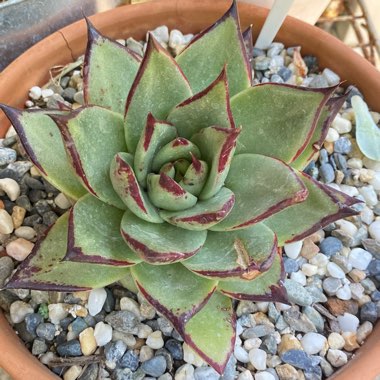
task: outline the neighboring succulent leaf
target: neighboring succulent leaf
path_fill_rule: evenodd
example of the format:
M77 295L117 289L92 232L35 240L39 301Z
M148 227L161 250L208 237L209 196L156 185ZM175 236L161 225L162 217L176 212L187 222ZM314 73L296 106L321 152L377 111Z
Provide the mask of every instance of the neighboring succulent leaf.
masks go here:
M229 129L213 126L200 130L197 134L192 137L192 141L197 145L202 155L202 159L206 161L209 167L209 172L207 181L201 192L200 197L201 200L206 200L214 196L222 187L229 172L231 161L235 151L237 139L241 130L240 128L231 128Z
M360 202L354 198L348 196L343 193L329 187L318 182L306 174L300 172L298 175L308 189L309 194L306 200L302 203L289 207L265 220L265 224L275 232L278 238L280 246L290 242L300 240L319 230L330 223L342 218L357 214L358 213L349 207L354 204Z
M223 188L213 197L204 201L198 201L194 207L183 211L170 211L160 210L160 216L169 223L185 229L200 231L208 229L221 221L228 216L235 202L235 197L233 192L227 188Z
M123 215L123 211L100 201L89 194L79 200L70 211L69 215L68 236L68 245L65 260L81 262L97 263L102 264L110 264L122 266L130 266L142 261L125 243L120 233L120 225Z
M138 142L134 158L134 171L137 179L140 185L146 188L146 177L151 172L152 162L157 151L177 137L177 132L175 127L168 123L156 120L149 112L145 127Z
M236 319L231 299L218 292L215 292L205 306L186 323L184 331L184 341L193 349L209 364L220 374L222 374L233 351L236 337Z
M239 24L239 20L236 1L234 0L232 5L228 11L213 25L195 36L189 44L176 58L177 62L183 70L190 83L192 90L196 93L201 91L209 85L219 74L224 66L227 65L227 74L229 87L231 96L236 94L247 88L251 85L252 78L251 67L248 60Z
M70 197L74 199L78 199L87 192L86 191L74 171L70 163L65 150L60 131L48 114L65 114L65 112L56 111L52 110L48 111L43 110L33 111L21 111L5 105L0 105L0 107L5 113L16 130L20 138L21 143L30 159L40 172L51 184Z
M64 140L67 151L71 158L74 169L88 191L104 202L119 208L125 209L124 205L113 189L109 175L109 168L112 159L117 152L126 150L125 143L123 137L123 120L121 116L104 108L93 106L88 106L76 110L67 116L54 116L53 118L59 127Z
M248 59L250 62L253 58L253 41L252 28L252 24L244 31L243 31L242 35L245 47L247 52Z
M83 82L83 87L84 97L86 104L93 104L105 107L117 113L123 114L125 109L125 102L141 62L141 58L126 47L114 41L107 38L99 33L90 22L86 18L88 29L88 42L84 60L83 71L84 75Z
M143 260L152 264L166 264L184 260L196 254L202 248L207 236L207 231L191 231L176 227L166 223L156 224L147 222L137 217L127 209L122 219L121 226L121 232L124 239L128 246L140 256Z
M59 218L56 222L35 245L32 252L19 266L11 279L6 286L8 288L15 288L57 291L66 292L91 289L105 286L112 283L125 276L127 268L100 264L81 263L68 261L63 260L67 251L68 219L68 212Z
M208 165L205 161L199 160L192 154L192 162L186 171L183 177L179 182L180 186L195 196L199 196L199 195L203 188L207 180L208 170Z
M162 223L163 221L159 215L158 211L149 199L145 191L140 186L133 170L133 156L128 153L121 152L116 154L110 165L110 176L113 188L127 207L138 217L146 221L153 223Z
M125 111L125 136L129 153L134 153L141 134L146 123L148 113L153 114L156 119L165 120L169 112L173 107L192 95L189 84L182 71L175 61L165 49L150 35L148 40L146 52L138 72L127 99Z
M157 175L153 174L148 174L148 194L151 201L156 207L170 211L179 211L188 209L194 206L197 202L197 197L188 192L179 185L176 181L165 174L163 173Z
M376 124L373 119L371 114L368 109L367 105L361 97L357 96L352 96L351 103L354 110L356 122L356 140L359 147L362 153L367 157L371 159L376 161L380 161L380 128Z
M342 96L331 98L328 100L322 111L318 121L317 126L308 144L302 153L298 157L296 160L291 163L291 167L301 170L307 166L309 162L313 159L315 155L322 147L327 135L330 126L335 117L338 113L347 98L348 94Z
M236 154L245 153L252 153L265 155L280 159L287 163L294 161L304 150L315 131L322 108L336 87L320 89L313 89L282 84L267 83L252 87L231 98L231 108L236 125L242 126L242 131L236 149Z
M218 285L218 290L230 297L241 300L280 302L287 303L287 296L285 288L283 284L285 273L283 268L281 252L280 251L275 256L271 267L266 271L249 281L241 279L235 280L220 281Z
M202 129L214 125L218 125L219 127L228 128L234 127L234 123L231 112L228 88L226 68L224 66L222 71L215 81L210 84L207 88L181 103L171 110L168 116L167 120L175 125L180 136L190 139L196 133Z
M230 232L208 232L207 239L205 244L198 254L183 262L183 265L197 274L204 276L218 279L233 278L240 278L248 280L255 278L262 272L268 270L274 258L277 251L277 240L275 234L267 227L262 222L244 229Z
M218 231L234 230L247 227L252 224L259 222L280 211L296 203L304 201L307 196L307 189L292 168L279 160L273 158L255 154L241 154L233 158L230 169L224 185L231 190L235 195L235 204L229 215L222 221L210 229Z
M129 268L126 268L125 273L126 273L123 278L119 279L119 281L118 281L123 287L127 289L133 293L137 294L139 290L138 289L136 285L133 277Z

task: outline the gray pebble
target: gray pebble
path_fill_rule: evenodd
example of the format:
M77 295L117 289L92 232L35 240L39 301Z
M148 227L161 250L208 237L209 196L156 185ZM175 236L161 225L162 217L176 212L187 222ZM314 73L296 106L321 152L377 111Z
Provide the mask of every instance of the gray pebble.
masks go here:
M25 326L27 331L31 334L36 334L36 330L38 325L43 322L43 318L40 314L36 313L30 313L25 316Z
M284 82L282 78L277 74L275 74L271 76L270 81L270 82L275 83L282 83Z
M254 47L253 50L253 57L265 56L265 51L261 49L257 48Z
M43 224L47 226L49 226L56 222L56 221L58 218L57 214L53 211L49 211L43 215Z
M109 324L114 328L123 332L134 334L138 335L138 325L140 322L138 317L133 313L126 310L121 311L116 311L112 312L105 317L105 321Z
M107 361L111 362L115 362L122 358L127 348L127 345L121 340L117 340L116 342L108 343L105 347L104 353Z
M320 251L327 256L330 257L341 251L343 249L343 245L341 241L335 237L329 236L320 242L319 247L320 247Z
M304 369L310 369L313 365L314 364L310 356L305 352L301 350L292 349L285 352L281 355L281 359L286 363L291 365L297 368Z
M237 361L233 354L231 356L226 366L224 373L220 376L220 380L232 380L236 379L236 365Z
M296 272L299 270L300 266L298 262L296 260L285 257L284 260L284 268L286 273L291 273Z
M263 71L268 69L271 61L271 59L265 56L259 56L253 59L253 66L255 70L259 70Z
M331 277L326 277L323 281L323 288L327 294L327 295L331 296L336 294L336 293L342 286L340 279Z
M306 306L303 310L304 315L313 323L317 330L317 332L322 333L324 330L324 319L319 312L314 309L314 308L310 306Z
M41 338L51 341L54 339L56 330L55 327L55 325L51 323L42 323L40 324L39 324L36 330L36 334Z
M166 336L171 336L172 330L173 332L173 327L169 321L166 318L160 317L157 320L158 326L160 331Z
M134 380L136 377L129 368L126 368L122 369L116 369L113 373L113 379L116 380ZM145 379L145 376L142 377ZM107 378L108 380L108 377Z
M273 355L276 354L277 350L277 345L276 338L272 335L268 335L263 341L260 347L262 349L268 353Z
M321 302L322 303L327 302L327 298L326 296L319 287L314 285L309 285L311 286L306 286L305 288L308 292L312 298L312 303L317 303Z
M48 347L44 339L41 339L37 338L33 341L32 350L32 354L36 356L44 353L47 351Z
M28 211L30 211L32 210L32 206L29 199L26 195L20 195L16 200L16 205L17 205L24 208Z
M25 175L23 179L26 185L32 189L39 190L44 190L45 188L43 184L39 180L28 175Z
M336 153L347 154L351 152L352 148L352 144L350 140L348 138L344 137L340 137L337 141L334 142L334 150Z
M270 57L278 56L284 48L284 44L279 42L272 42L267 52L267 56Z
M303 286L295 281L288 279L286 279L284 283L288 294L289 301L301 306L307 306L311 305L312 301L312 299L311 295L307 292Z
M292 75L292 71L286 67L282 67L278 70L277 74L282 78L284 82L288 81Z
M268 335L274 332L274 328L272 326L268 325L259 325L247 329L242 333L242 337L245 339L256 338L256 337L260 338Z
M165 344L165 348L170 352L174 360L182 360L183 358L183 349L181 343L174 339L169 339Z
M90 364L89 364L81 375L78 379L79 380L97 380L98 378L99 368L98 364L94 363Z
M74 101L74 96L77 91L73 88L72 87L69 87L65 88L62 94L61 94L65 100L71 103L75 102Z
M14 149L8 148L0 148L0 166L2 166L15 162L17 158L17 153Z
M63 343L57 346L57 353L61 356L72 356L70 357L78 356L82 356L82 354L79 340L74 339L76 340L71 340Z
M0 287L1 289L4 285L7 278L11 275L14 268L13 260L9 257L7 256L3 256L5 257L0 257Z
M368 273L372 276L376 276L380 274L380 260L378 259L376 259L371 261L367 268Z
M324 375L327 377L330 377L334 372L334 370L330 363L324 358L321 355L320 358L320 366Z
M209 367L202 367L195 368L194 375L195 380L219 380L220 376L213 368Z
M298 331L305 333L312 332L317 332L316 328L310 319L305 315L299 312L295 307L291 307L290 309L286 310L283 312L283 316L285 321L293 330Z
M330 183L334 181L335 177L335 173L333 167L328 163L321 165L319 171L321 178L321 180L325 183Z
M363 321L368 321L372 323L375 323L377 319L378 315L377 314L377 308L375 303L373 302L369 302L365 304L364 304L361 309L360 312L360 319L363 323Z
M268 316L270 320L274 323L276 323L281 314L277 309L273 303L269 303L268 310Z
M146 374L154 377L158 377L164 374L166 369L166 362L165 358L161 355L160 356L156 356L142 363L141 367L142 371Z
M166 366L168 371L172 371L174 362L172 357L168 350L167 350L164 348L160 348L155 352L155 356L160 356L160 355L164 357L166 361Z
M122 357L119 361L119 365L124 368L128 368L132 371L136 371L139 365L139 357L137 353L134 353L136 352L132 350L128 350Z
M321 75L316 75L311 81L309 84L309 87L314 88L324 88L329 86L329 85L325 77Z
M70 324L70 328L73 333L74 333L76 337L80 335L79 334L89 326L83 318L79 317L78 317ZM62 323L61 324L62 326Z

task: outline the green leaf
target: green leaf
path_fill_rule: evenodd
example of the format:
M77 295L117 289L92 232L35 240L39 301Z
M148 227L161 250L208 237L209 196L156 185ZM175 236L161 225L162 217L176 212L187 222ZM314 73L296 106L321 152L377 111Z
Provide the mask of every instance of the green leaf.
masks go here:
M277 240L275 234L267 227L262 222L244 229L230 232L215 232L209 231L206 242L198 254L183 262L183 265L199 275L219 279L232 278L252 279L269 268L274 258L277 251Z
M133 170L133 157L130 153L120 153L116 154L110 165L110 176L113 188L127 207L137 216L142 219L152 223L162 223L163 221L159 215L158 211L149 199L145 191L140 186Z
M306 200L302 203L289 207L265 220L265 224L275 232L278 238L280 247L285 243L303 239L327 225L337 220L358 213L349 207L359 201L340 192L316 181L306 174L301 172L297 174L308 190L309 194Z
M210 229L217 231L223 231L244 228L250 225L264 220L270 216L296 203L304 201L307 196L307 190L293 169L279 160L273 158L255 154L241 154L233 158L230 170L225 182L225 186L231 190L235 195L235 205L229 215L222 221Z
M375 123L368 109L367 105L361 97L357 96L352 96L351 103L354 110L356 122L356 140L361 151L365 156L371 159L376 161L380 161L380 129Z
M124 239L128 246L140 256L143 260L152 264L166 264L184 260L196 254L202 248L207 236L207 231L191 231L176 227L166 223L157 224L146 222L139 218L129 211L126 211L122 219L121 226L121 232Z
M197 134L192 137L192 141L197 145L201 153L202 157L207 163L210 169L206 183L202 190L200 197L201 200L207 200L216 194L224 184L230 168L231 161L235 151L236 143L238 137L241 129L229 128L231 129L221 128L213 126L200 130Z
M127 289L133 293L137 294L139 290L138 289L136 285L133 277L131 272L129 268L126 268L126 272L125 276L118 281L123 287Z
M185 342L192 348L209 364L219 373L222 374L232 353L235 343L236 319L232 304L231 299L216 291L205 306L189 320L185 326L184 333Z
M231 210L235 202L235 197L232 191L226 188L222 188L215 196L205 201L198 201L194 207L183 211L170 211L160 210L160 216L169 223L185 229L200 231L208 229L227 217Z
M170 211L177 211L189 209L197 203L197 197L196 197L182 188L175 180L163 173L157 175L152 173L148 175L148 192L149 198L154 205L159 208Z
M134 171L137 179L140 185L146 188L146 180L147 176L151 171L152 163L157 151L177 137L177 132L175 127L168 123L156 120L150 112L147 118L146 124L139 140L134 157Z
M252 27L252 23L251 25L247 27L245 31L242 32L242 35L244 43L249 61L250 63L253 58L253 42Z
M87 189L91 193L102 201L119 208L125 209L124 205L113 189L109 175L109 170L111 161L115 154L120 151L126 151L123 135L123 120L121 116L104 108L93 106L88 106L76 110L67 116L54 116L53 118L59 127L63 137L67 151L71 158L73 167Z
M236 1L235 0L229 10L213 25L197 35L193 39L189 44L176 58L177 62L183 70L190 83L192 90L196 93L201 91L209 85L219 74L225 65L227 65L227 74L229 87L231 96L236 94L247 88L251 85L252 77L251 67L249 63L240 29Z
M5 113L18 133L21 143L30 159L39 170L43 177L47 179L50 183L73 199L78 199L87 192L86 191L74 171L68 159L59 129L52 119L47 115L52 114L66 114L57 110L45 111L46 110L30 111L21 111L5 105L0 105L0 107Z
M228 296L240 300L280 302L287 303L287 297L283 282L285 275L284 268L283 270L281 251L274 258L273 262L270 268L253 279L248 281L243 279L235 280L220 281L218 285L218 290Z
M99 33L90 22L86 18L88 29L88 43L85 56L83 70L84 75L83 82L83 87L84 97L86 104L93 104L102 106L118 113L123 114L125 110L125 103L129 92L139 67L141 59L138 55L120 44L107 38Z
M268 83L252 87L231 98L231 108L236 125L242 126L242 130L235 153L254 153L273 157L289 163L293 161L300 155L307 145L316 129L319 116L323 107L335 89L335 87L320 89L313 89L282 84Z
M167 51L150 35L148 40L146 52L134 82L127 98L125 116L125 136L129 153L134 153L147 119L147 114L152 113L156 119L165 120L170 110L176 105L192 95L190 87L181 69Z
M221 74L206 88L197 94L186 100L171 110L168 116L167 120L176 126L180 136L190 139L196 133L202 129L214 125L218 125L219 127L228 128L234 127L234 123L231 112L227 80L227 74L226 69L224 66Z
M183 177L179 182L180 186L192 194L198 196L202 190L207 180L208 172L208 165L205 161L199 160L192 154L192 162L185 173Z
M322 147L328 132L330 126L335 117L338 113L347 98L348 93L338 97L330 98L327 102L322 111L318 121L317 126L308 144L302 153L298 157L296 160L291 163L291 167L301 170L307 166L310 161L314 158L316 154Z
M68 236L68 246L65 260L83 262L106 264L110 264L122 266L131 266L141 261L137 255L126 245L120 233L120 225L123 215L123 211L100 201L89 194L79 200L70 211L69 217Z
M101 264L95 264L72 262L63 260L67 251L68 219L68 213L64 213L57 221L35 245L32 252L19 266L6 287L18 289L30 289L56 291L70 291L87 290L94 288L102 287L112 283L125 276L127 268Z

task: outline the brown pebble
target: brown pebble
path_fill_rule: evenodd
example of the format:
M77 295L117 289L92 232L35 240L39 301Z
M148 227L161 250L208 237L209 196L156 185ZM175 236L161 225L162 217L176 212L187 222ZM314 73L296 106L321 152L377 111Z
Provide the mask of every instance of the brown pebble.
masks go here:
M325 233L322 229L318 231L311 235L310 235L308 239L309 239L314 243L318 243L325 237Z
M296 369L292 366L288 364L284 364L276 367L275 369L279 378L279 380L298 380L298 373Z
M140 349L143 346L145 345L145 339L140 338L136 338L136 342L134 346L130 348L136 349Z
M281 341L278 347L278 353L281 355L289 350L293 349L298 350L303 350L301 343L299 341L294 335L290 334L285 334L281 337Z
M12 214L12 218L14 226L15 230L16 229L22 225L26 213L26 209L25 209L22 207L18 206L14 206L13 209Z
M324 147L328 153L328 154L332 154L334 150L334 143L325 141L324 143Z
M4 203L0 198L0 209L4 209L5 207Z
M357 269L353 269L347 274L350 276L353 281L357 283L360 282L366 278L366 274L364 271Z
M357 339L356 333L350 332L345 332L341 334L343 337L345 341L344 349L350 352L355 350L360 347L359 346Z
M358 313L358 304L356 301L352 300L341 300L333 297L328 299L327 303L325 304L328 310L335 316L342 315L346 312L355 315Z
M357 340L359 344L363 344L365 340L371 333L373 329L373 325L371 322L367 321L366 321L361 325L360 325L357 331Z
M307 259L307 260L311 260L319 251L319 247L309 238L307 238L303 241L303 245L301 251L301 256Z

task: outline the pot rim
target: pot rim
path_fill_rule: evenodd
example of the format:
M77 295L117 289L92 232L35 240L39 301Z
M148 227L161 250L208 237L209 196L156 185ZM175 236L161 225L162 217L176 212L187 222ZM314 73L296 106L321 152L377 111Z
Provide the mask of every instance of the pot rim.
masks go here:
M223 14L230 4L228 0L157 0L154 2L124 6L92 16L90 19L98 29L111 38L122 38L130 36L141 38L147 31L165 23L171 29L180 26L182 32L199 31L210 24ZM85 21L80 20L50 35L22 54L0 74L0 102L22 108L29 89L34 85L43 85L48 79L47 71L53 66L59 64L67 64L84 52L86 31ZM288 16L278 34L278 39L287 46L301 45L303 53L318 55L321 67L328 67L343 77L349 77L351 82L359 87L370 107L379 110L378 95L380 91L380 73L367 61L334 37L313 26ZM19 340L0 311L0 341L7 341L7 350L0 350L0 365L16 379L35 378L41 380L59 379L36 359ZM359 379L370 380L380 373L380 345L376 343L380 340L380 325L378 324L363 346L357 351L349 362L328 380ZM269 10L247 3L238 3L242 27L246 27L254 20L254 39L262 26ZM0 111L0 134L4 135L9 125ZM20 86L18 82L19 78L25 79Z

